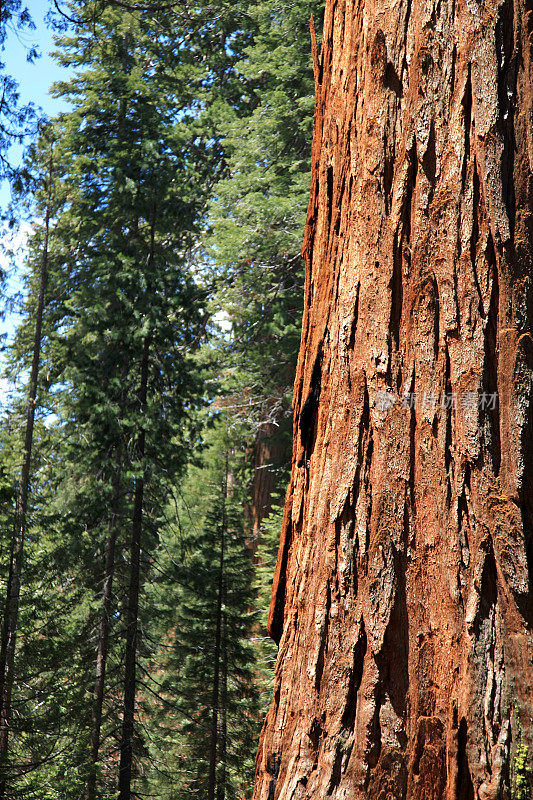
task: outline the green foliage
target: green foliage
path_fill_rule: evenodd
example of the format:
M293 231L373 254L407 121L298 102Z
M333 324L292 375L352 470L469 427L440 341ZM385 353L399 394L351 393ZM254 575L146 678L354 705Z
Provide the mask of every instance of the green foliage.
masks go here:
M146 783L147 793L162 798L206 797L212 720L218 595L222 578L221 631L218 746L218 787L223 783L226 799L249 796L253 777L253 761L260 720L258 702L256 653L252 638L257 602L253 586L253 554L247 539L244 511L247 489L247 476L242 431L228 430L226 419L222 418L208 431L202 464L190 468L176 498L176 522L168 527L161 540L157 563L162 577L151 585L149 607L156 610L160 626L157 637L161 644L147 661L146 674L145 717L149 720L152 762L164 758L157 770L148 772Z
M518 737L513 764L514 784L512 794L512 800L529 800L530 796L530 783L531 775L530 768L529 751L527 746L523 741L523 736L520 721L517 714L517 721Z
M54 88L71 106L42 130L28 154L32 193L22 199L17 212L34 216L26 263L23 320L9 355L9 370L21 389L0 427L0 563L4 577L20 460L27 374L43 236L42 218L47 194L43 175L52 143L54 159L49 274L43 333L40 391L18 646L9 796L72 800L84 795L88 772L95 663L101 618L105 555L112 528L117 536L98 777L98 798L111 797L116 792L133 497L141 476L144 482L134 788L157 798L206 797L216 661L221 677L217 699L217 784L227 800L250 797L257 736L271 692L275 648L265 630L290 445L290 394L299 341L304 269L299 255L308 196L313 95L308 26L309 13L319 16L321 5L302 1L285 8L276 0L214 8L207 1L171 11L135 12L110 4L95 6L76 0L63 8L80 24L65 24L57 42L57 58L75 73ZM259 434L276 448L274 510L253 539L250 520L254 443ZM140 402L143 354L148 353L147 402ZM231 322L228 336L211 322L215 313Z
M100 16L95 30L59 40L78 69L73 81L58 88L72 102L72 111L53 121L47 134L54 139L56 192L43 346L47 423L55 448L41 473L34 473L33 503L43 491L43 522L33 514L28 546L25 585L32 597L31 612L22 610L17 663L32 665L30 674L15 698L18 719L12 735L13 792L50 785L50 797L79 797L86 775L96 650L105 549L112 517L120 520L102 757L112 764L117 745L115 733L119 714L125 603L129 566L125 545L129 537L134 487L142 473L145 481L144 544L147 555L154 546L167 493L183 467L197 433L192 411L200 401L202 381L194 350L202 333L204 292L193 273L191 251L206 198L201 178L204 166L188 116L180 113L168 91L168 79L183 83L182 97L188 102L189 68L182 74L177 63L173 75L150 67L162 43L148 33L142 19L111 9ZM29 249L25 314L11 356L12 369L24 371L28 362L42 233L37 224ZM148 403L140 403L141 362L149 341ZM103 780L106 793L114 787L116 775ZM43 140L36 143L36 154L47 150ZM145 441L143 456L139 449L141 431ZM117 483L120 488L118 501L112 501ZM149 564L144 564L142 580L149 574ZM36 636L36 623L46 636ZM41 201L37 188L36 209Z
M9 152L11 145L22 143L31 131L31 123L35 122L35 110L32 104L20 105L17 79L6 71L6 65L2 57L8 35L20 37L20 33L25 33L36 28L27 7L19 0L3 0L0 4L0 93L1 97L0 110L0 181L8 180L14 188L20 189L23 185L24 172L17 168L10 159ZM38 54L36 47L31 45L27 49L27 60L32 61Z
M239 373L238 382L259 406L258 419L287 417L300 335L304 272L300 252L308 200L314 87L309 40L309 15L320 16L322 3L299 2L288 7L272 0L247 6L256 28L253 42L245 49L236 69L246 82L248 90L248 114L225 105L220 112L229 173L216 185L210 211L211 235L208 244L216 265L219 282L218 302L231 320L233 337L222 346L229 368Z
M274 669L277 653L277 647L267 634L267 623L271 597L272 583L277 557L279 540L283 517L283 497L276 495L272 499L272 510L262 522L256 553L256 563L254 584L257 594L258 619L256 629L256 649L259 674L258 685L260 689L260 704L262 715L266 714L271 701L274 682Z

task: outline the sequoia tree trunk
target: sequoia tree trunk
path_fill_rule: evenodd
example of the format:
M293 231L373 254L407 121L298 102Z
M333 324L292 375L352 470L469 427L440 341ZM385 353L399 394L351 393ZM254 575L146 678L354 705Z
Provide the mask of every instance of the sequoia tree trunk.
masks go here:
M254 799L338 798L389 800L495 800L530 795L531 778L523 768L524 754L533 752L532 604L529 593L533 563L532 274L533 231L532 16L531 1L425 0L327 0L321 59L314 48L316 99L311 196L305 237L306 283L302 339L295 385L293 464L272 597L269 631L280 644L273 701L261 735Z
M272 506L272 497L276 484L276 472L284 458L288 459L290 455L287 448L275 440L277 429L277 423L264 423L256 437L253 448L253 475L251 505L252 541L254 547L259 536L262 522L270 513Z

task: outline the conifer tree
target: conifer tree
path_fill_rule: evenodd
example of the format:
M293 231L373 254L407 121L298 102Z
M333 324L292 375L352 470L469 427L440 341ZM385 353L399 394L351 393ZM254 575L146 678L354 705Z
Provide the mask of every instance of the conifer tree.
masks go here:
M268 688L265 672L273 653L262 643L254 574L269 568L275 524L254 555L249 509L253 493L252 456L254 439L276 428L280 435L278 482L283 482L289 414L288 394L299 333L301 270L298 246L307 202L312 84L305 2L286 9L272 2L213 9L208 3L167 13L109 4L90 15L82 0L63 7L76 23L58 41L58 58L75 72L73 79L55 87L71 109L53 121L61 204L56 215L41 357L47 404L38 431L38 472L33 489L32 530L27 553L27 604L22 604L17 664L24 665L16 679L17 725L11 740L9 798L21 791L40 800L104 800L118 791L122 800L141 790L165 798L198 796L229 800L249 794L256 738ZM232 318L232 335L212 342L208 396L230 406L206 437L201 463L195 455L202 387L197 349L206 327L202 228L212 224L211 252L215 257L219 291L214 303ZM30 297L11 357L21 373L28 367L36 276L34 258ZM5 483L6 500L12 499L12 485ZM207 216L207 198L217 198ZM8 417L2 435L9 440ZM40 233L29 245L38 249Z
M249 476L244 448L243 429L228 428L228 418L222 415L208 433L202 465L191 466L177 498L178 524L170 525L165 534L159 556L161 578L151 589L151 604L159 609L160 623L167 636L159 636L161 644L147 663L145 713L150 726L150 751L154 759L159 756L159 770L149 770L146 785L147 791L161 797L237 798L249 791L253 772L254 743L260 722L253 637L256 604L253 586L253 553L246 530L244 503L249 487Z
M54 156L53 151L53 142L46 140L48 156L43 176L44 218L42 248L38 278L38 295L34 324L31 366L26 403L26 418L20 481L10 549L9 568L5 596L3 600L3 614L0 638L0 799L5 798L8 745L11 714L11 699L14 679L15 657L24 551L24 543L27 525L28 502L31 478L32 453L41 353L42 328L48 268L50 222L53 211Z
M138 584L134 572L156 539L160 501L185 460L192 426L191 415L200 386L191 355L203 328L203 293L190 269L193 240L205 199L206 150L191 124L192 87L195 68L188 55L172 56L167 30L156 40L146 20L112 8L98 19L98 32L88 28L60 41L62 56L77 69L72 82L56 87L72 103L72 111L54 121L62 185L68 198L53 232L58 245L49 284L53 300L46 320L50 334L45 353L62 451L61 465L56 461L53 479L69 520L68 543L76 530L90 535L94 546L86 550L81 565L74 549L67 564L73 579L88 589L104 580L100 612L92 601L85 622L96 638L97 659L93 713L73 757L79 762L85 745L86 794L99 797L97 764L105 689L104 683L111 619L115 627L113 649L114 685L106 692L116 721L121 654L116 634L121 631L125 639L130 680L124 716L131 715L136 682L130 679L137 655L132 595L140 592L146 566L141 564ZM87 658L74 682L87 692L91 670ZM111 594L115 567L113 549L118 541L120 573ZM124 547L130 525L133 542L129 561ZM130 731L125 731L123 753L132 745ZM25 341L29 319L20 331L19 342ZM130 603L126 602L126 584L130 583Z
M221 344L221 357L231 372L233 394L242 418L248 421L251 443L255 442L257 472L252 493L252 515L256 528L271 506L270 493L280 491L289 459L291 428L291 393L300 336L304 273L300 252L309 193L309 186L314 88L308 20L311 14L320 20L324 3L305 0L286 6L275 0L269 0L247 6L255 27L253 40L244 48L236 68L246 81L247 113L226 103L221 125L228 169L216 186L211 207L211 234L207 241L215 262L218 280L218 302L231 322L232 336Z
M110 10L98 20L99 32L81 45L78 31L74 58L79 76L70 86L60 87L75 105L75 110L61 120L63 142L71 160L66 178L77 198L67 214L79 224L69 248L75 254L69 265L71 284L59 347L64 366L62 376L69 387L61 413L78 467L100 472L107 497L115 486L128 497L123 508L122 530L117 532L106 504L107 524L111 537L121 536L123 548L130 518L130 552L122 570L117 611L124 624L125 654L122 725L118 782L121 800L129 799L134 765L134 727L139 598L143 581L141 552L149 550L158 526L152 510L185 459L188 408L198 390L190 355L202 321L201 295L190 274L188 254L203 201L203 190L194 179L202 177L201 149L194 144L188 117L190 66L176 61L173 73L154 60L161 42L152 42L144 19ZM100 622L87 795L94 798L103 701L114 546L108 537ZM88 440L92 449L90 460L80 455ZM176 99L165 102L169 88L178 89ZM88 241L88 252L80 249Z

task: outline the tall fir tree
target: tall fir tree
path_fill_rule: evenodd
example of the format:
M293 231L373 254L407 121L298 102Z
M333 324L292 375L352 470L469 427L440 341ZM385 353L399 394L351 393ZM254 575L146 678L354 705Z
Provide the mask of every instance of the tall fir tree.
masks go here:
M230 425L227 415L221 412L206 433L206 444L201 464L191 466L177 493L175 522L168 526L159 553L160 578L151 589L151 606L157 608L160 618L160 644L146 664L144 714L150 733L150 754L154 763L159 760L159 770L148 769L145 787L147 792L162 798L184 798L192 796L209 800L247 796L251 788L254 748L260 721L257 685L257 667L253 638L256 622L256 598L253 586L254 561L246 526L244 506L249 487L250 474L246 458L242 426Z
M303 261L300 254L309 192L314 86L308 21L311 14L320 22L324 3L306 0L287 6L274 0L246 5L255 27L253 40L244 48L235 69L246 80L247 111L226 104L220 114L228 171L216 185L210 209L211 233L207 242L214 260L218 282L218 304L230 321L231 335L221 341L221 357L231 378L231 389L242 418L248 420L257 470L251 497L255 531L271 507L270 495L279 490L287 475L291 430L291 393L300 336L304 276Z
M209 157L191 122L193 60L170 47L168 30L156 37L144 16L111 8L98 19L97 30L89 29L59 40L62 55L77 71L72 81L56 88L72 104L72 110L54 122L62 184L68 200L53 230L57 247L50 275L51 303L46 320L49 334L45 349L63 458L55 462L52 476L72 532L62 532L71 546L75 530L90 535L80 565L78 548L70 552L69 572L87 591L105 581L100 607L92 600L84 626L96 637L96 674L92 716L72 755L88 796L96 796L97 769L110 624L114 625L113 664L120 671L119 630L125 638L128 686L123 705L122 759L128 763L128 781L120 783L123 797L129 796L133 763L131 722L136 691L135 666L138 652L136 607L146 571L140 563L156 539L160 501L185 462L193 427L191 411L199 396L200 383L192 355L203 329L203 292L191 270L194 238L205 201L205 177ZM120 540L120 572L112 598L109 585L116 568L110 536ZM86 659L74 682L86 693L94 666ZM29 320L21 329L16 347L23 351ZM128 558L124 548L128 536L132 542ZM80 766L85 748L91 756ZM106 695L116 700L117 692L111 688Z

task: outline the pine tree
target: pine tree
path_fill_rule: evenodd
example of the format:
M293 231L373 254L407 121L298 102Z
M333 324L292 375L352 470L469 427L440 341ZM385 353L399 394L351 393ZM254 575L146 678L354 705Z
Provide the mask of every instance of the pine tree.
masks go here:
M270 0L246 6L255 26L253 40L243 50L236 68L245 81L247 97L246 112L227 103L220 117L229 172L216 185L210 211L211 234L207 242L216 264L219 288L217 302L231 322L231 337L221 342L221 358L232 376L231 391L242 418L248 419L251 443L255 441L256 474L252 497L252 518L256 530L271 506L270 494L282 485L289 458L291 427L291 393L300 336L304 274L300 252L308 200L314 87L308 21L310 13L320 19L323 3L304 1L287 7Z
M202 465L190 467L186 482L180 488L177 500L179 526L172 524L167 530L159 557L159 568L163 577L151 589L151 605L157 609L165 636L159 635L161 644L146 665L145 716L151 739L150 753L160 768L148 772L147 791L161 797L235 798L250 791L253 768L254 743L260 721L253 636L256 604L253 587L253 554L246 531L244 503L249 487L249 474L243 449L242 431L227 428L227 419L221 417L208 434Z
M137 656L135 594L141 592L146 570L145 555L156 540L161 501L185 460L193 427L191 411L198 398L200 384L192 353L203 330L203 293L191 271L192 246L205 201L206 147L191 124L192 80L195 70L188 53L170 56L167 31L157 39L144 17L110 9L98 21L98 35L90 28L60 40L61 58L69 60L78 70L72 82L58 87L74 108L54 122L62 184L68 200L53 229L57 248L50 277L51 306L46 320L49 332L45 355L62 457L52 476L68 522L64 543L72 547L76 531L90 537L80 564L75 548L68 551L68 569L73 579L87 590L106 579L99 612L94 601L78 610L84 628L99 636L92 724L88 721L73 757L79 773L84 741L91 753L89 763L85 755L86 792L94 794L99 772L95 765L105 692L110 703L105 740L118 711L117 670L121 673L118 631L124 635L128 660L129 692L123 715L130 722L136 687L131 677ZM107 692L103 685L110 633L105 626L113 619L112 677ZM86 656L72 683L84 691L90 683L90 663ZM124 731L123 753L131 752L131 728ZM129 560L123 551L129 527L133 538ZM119 553L120 574L116 576L111 536ZM22 349L28 322L20 331L18 346ZM126 600L126 583L130 584L130 604Z
M54 157L53 150L53 141L46 141L47 164L43 169L42 181L44 185L42 189L44 213L42 248L38 278L38 296L34 324L31 366L26 403L26 417L21 470L16 509L14 516L6 590L3 602L3 614L0 638L0 798L4 799L6 791L8 744L12 710L11 701L15 671L15 657L23 563L32 465L32 452L41 356L42 328L48 270L50 221L53 214Z

